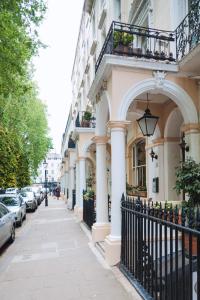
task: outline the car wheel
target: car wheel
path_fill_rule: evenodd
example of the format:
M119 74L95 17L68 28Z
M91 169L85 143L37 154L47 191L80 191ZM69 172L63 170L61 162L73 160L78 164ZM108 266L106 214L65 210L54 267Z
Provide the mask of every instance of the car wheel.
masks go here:
M24 220L26 220L26 213L24 216Z
M35 212L37 207L35 203L33 210L33 212Z
M19 220L18 225L20 228L22 225L23 219L21 214L20 222Z
M9 240L10 243L13 243L15 239L15 226L13 225L11 230L11 234Z

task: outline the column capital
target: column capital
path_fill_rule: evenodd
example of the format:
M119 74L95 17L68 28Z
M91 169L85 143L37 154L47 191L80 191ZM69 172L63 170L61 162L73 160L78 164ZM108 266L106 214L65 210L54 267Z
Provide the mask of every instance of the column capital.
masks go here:
M92 139L93 142L97 144L106 144L108 142L109 138L106 136L94 136Z
M122 129L126 129L129 124L131 124L131 121L108 121L107 123L107 127L111 128L111 129L115 128L118 129L116 128Z
M181 131L187 133L185 134L194 133L199 133L200 131L200 124L198 123L189 123L187 124L183 124L181 127Z
M151 144L149 143L150 144L146 144L145 149L148 150L155 147L162 146L164 145L164 139L162 138L157 138L159 139L154 139Z
M87 158L83 156L79 156L77 160L78 163L80 160L85 160Z

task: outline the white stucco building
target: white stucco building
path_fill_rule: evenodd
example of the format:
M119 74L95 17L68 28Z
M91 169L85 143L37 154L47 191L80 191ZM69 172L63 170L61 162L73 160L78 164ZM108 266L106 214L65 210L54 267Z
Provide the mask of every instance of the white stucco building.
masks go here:
M47 166L46 171L47 169L47 178L48 182L58 182L60 177L60 172L61 156L60 154L52 152L49 152L46 158ZM42 162L38 170L38 176L35 181L37 183L44 183L45 181L45 169L43 164Z
M63 136L62 151L62 184L67 190L68 206L72 208L73 199L72 194L74 189L76 193L75 213L80 222L83 218L83 190L92 188L95 192L96 220L92 227L92 236L94 244L103 242L106 260L110 265L114 265L120 261L121 241L121 216L120 203L122 195L127 193L127 186L132 186L136 195L159 202L172 201L176 203L182 199L182 195L177 195L174 189L175 181L175 170L183 159L183 150L186 157L190 157L199 163L200 159L200 126L199 122L200 102L200 39L195 33L199 23L199 17L192 19L195 13L199 16L200 5L199 1L179 0L106 0L85 0L82 15L79 34L72 73L72 102L68 120ZM137 122L144 114L147 105L153 115L159 118L153 136L144 136ZM108 207L108 193L111 199L111 222L109 222ZM187 145L187 149L181 149L180 144L184 140ZM92 176L92 184L87 185Z

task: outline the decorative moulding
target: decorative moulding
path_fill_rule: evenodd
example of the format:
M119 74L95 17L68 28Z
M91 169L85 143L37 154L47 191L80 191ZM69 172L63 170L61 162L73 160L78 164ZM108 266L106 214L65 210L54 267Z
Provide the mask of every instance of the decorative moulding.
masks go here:
M87 74L89 70L90 66L88 61L85 68L85 74Z
M103 26L107 13L107 10L104 8L101 13L100 19L99 20L98 29L100 29L101 30Z
M93 40L90 50L90 55L92 55L93 56L96 50L97 44L97 40L95 40L97 39Z

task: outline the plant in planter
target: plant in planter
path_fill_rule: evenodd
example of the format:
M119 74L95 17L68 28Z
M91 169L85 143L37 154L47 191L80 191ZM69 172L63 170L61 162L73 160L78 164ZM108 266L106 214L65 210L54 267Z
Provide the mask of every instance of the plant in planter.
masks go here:
M114 49L118 52L122 52L124 53L129 51L129 47L132 42L133 42L134 38L133 34L125 32L118 31L114 31L113 39L114 43Z
M181 191L183 191L187 194L189 198L188 203L189 206L194 208L200 206L200 163L196 163L193 159L190 158L183 162L181 166L177 168L176 175L176 182L175 187L176 191L180 194Z
M176 191L180 194L181 191L183 191L188 195L189 199L182 204L185 206L186 216L186 221L188 224L190 228L197 229L197 223L193 217L194 213L195 215L198 207L199 210L200 204L200 163L195 162L193 159L190 158L183 162L181 166L177 168L176 175L177 178L175 187ZM196 256L197 250L197 240L194 236L192 239L192 250L192 255ZM188 235L185 234L185 247L189 246L189 239ZM193 220L192 222L190 221Z
M83 117L82 118L82 122L81 123L82 127L89 127L90 125L90 121L92 116L91 112L87 111L85 111Z
M83 198L84 196L84 200L94 200L94 192L91 188L90 190L88 190L84 193Z
M126 189L127 195L132 196L137 196L146 197L147 191L147 190L146 186L134 186L127 183L126 184Z

